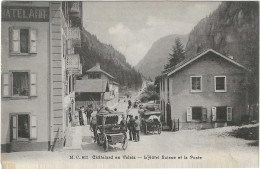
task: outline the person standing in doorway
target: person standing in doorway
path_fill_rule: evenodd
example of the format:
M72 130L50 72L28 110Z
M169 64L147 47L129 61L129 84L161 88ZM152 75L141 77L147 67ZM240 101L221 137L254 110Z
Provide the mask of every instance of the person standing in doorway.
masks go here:
M140 140L140 119L139 121L138 116L135 116L134 129L134 134L135 142L139 142Z

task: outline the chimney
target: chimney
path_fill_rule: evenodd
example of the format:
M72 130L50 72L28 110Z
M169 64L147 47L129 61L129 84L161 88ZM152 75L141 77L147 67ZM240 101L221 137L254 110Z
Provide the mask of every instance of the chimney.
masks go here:
M233 60L233 56L229 55L228 58Z
M96 64L97 69L98 68L100 68L100 63L98 61Z

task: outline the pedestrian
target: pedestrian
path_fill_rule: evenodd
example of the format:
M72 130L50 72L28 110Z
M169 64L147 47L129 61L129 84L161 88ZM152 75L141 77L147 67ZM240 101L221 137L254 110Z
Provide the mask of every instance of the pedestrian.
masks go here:
M128 106L127 110L126 108L126 113L127 119L130 118L130 107Z
M120 128L122 128L122 129L127 131L127 120L126 122L125 117L126 116L122 115L122 119L120 123Z
M134 129L134 125L135 121L132 115L130 115L130 118L128 122L129 137L129 140L133 140L131 139L135 140Z
M91 115L93 112L92 105L88 105L87 112L87 123L90 124L90 121Z
M97 120L96 116L93 116L91 120L91 124L90 124L93 130L94 136L94 142L98 141L97 140Z
M80 107L79 112L79 121L81 126L84 125L84 121L83 116L82 107Z
M135 142L139 142L140 140L140 119L139 121L138 116L135 116L134 129L134 134Z
M84 106L82 106L81 109L83 119L82 123L84 124L82 125L85 125L86 119L86 108L85 110Z

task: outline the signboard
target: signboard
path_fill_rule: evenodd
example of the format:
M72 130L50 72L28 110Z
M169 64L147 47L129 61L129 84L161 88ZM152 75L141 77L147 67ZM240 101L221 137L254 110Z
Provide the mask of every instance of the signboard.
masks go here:
M10 21L29 22L49 22L49 7L37 7L19 6L2 6L2 21Z

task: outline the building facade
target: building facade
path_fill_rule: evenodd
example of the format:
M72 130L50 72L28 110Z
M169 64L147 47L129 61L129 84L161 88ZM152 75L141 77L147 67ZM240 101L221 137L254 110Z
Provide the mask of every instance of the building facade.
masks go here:
M161 103L161 107L165 107L162 112L165 119L168 125L173 125L169 122L179 120L179 125L180 129L209 128L227 125L231 123L239 124L248 113L248 105L247 78L248 70L243 66L234 61L231 57L224 56L211 49L203 52L199 55L188 60L182 62L170 70L161 75L160 89Z
M1 147L3 151L50 150L63 147L64 130L69 126L68 119L68 111L73 112L75 108L75 97L73 84L76 76L81 74L81 65L79 55L74 53L74 49L80 46L80 31L82 27L82 7L81 2L14 2L2 2L2 27L1 31L2 35L1 41L2 69L2 74L1 127Z
M94 67L86 71L86 75L82 77L82 79L76 81L76 104L78 108L81 106L87 106L91 104L96 108L100 107L102 105L106 106L111 108L117 104L119 100L119 84L115 82L115 78L100 68L100 64L98 62L97 65Z

